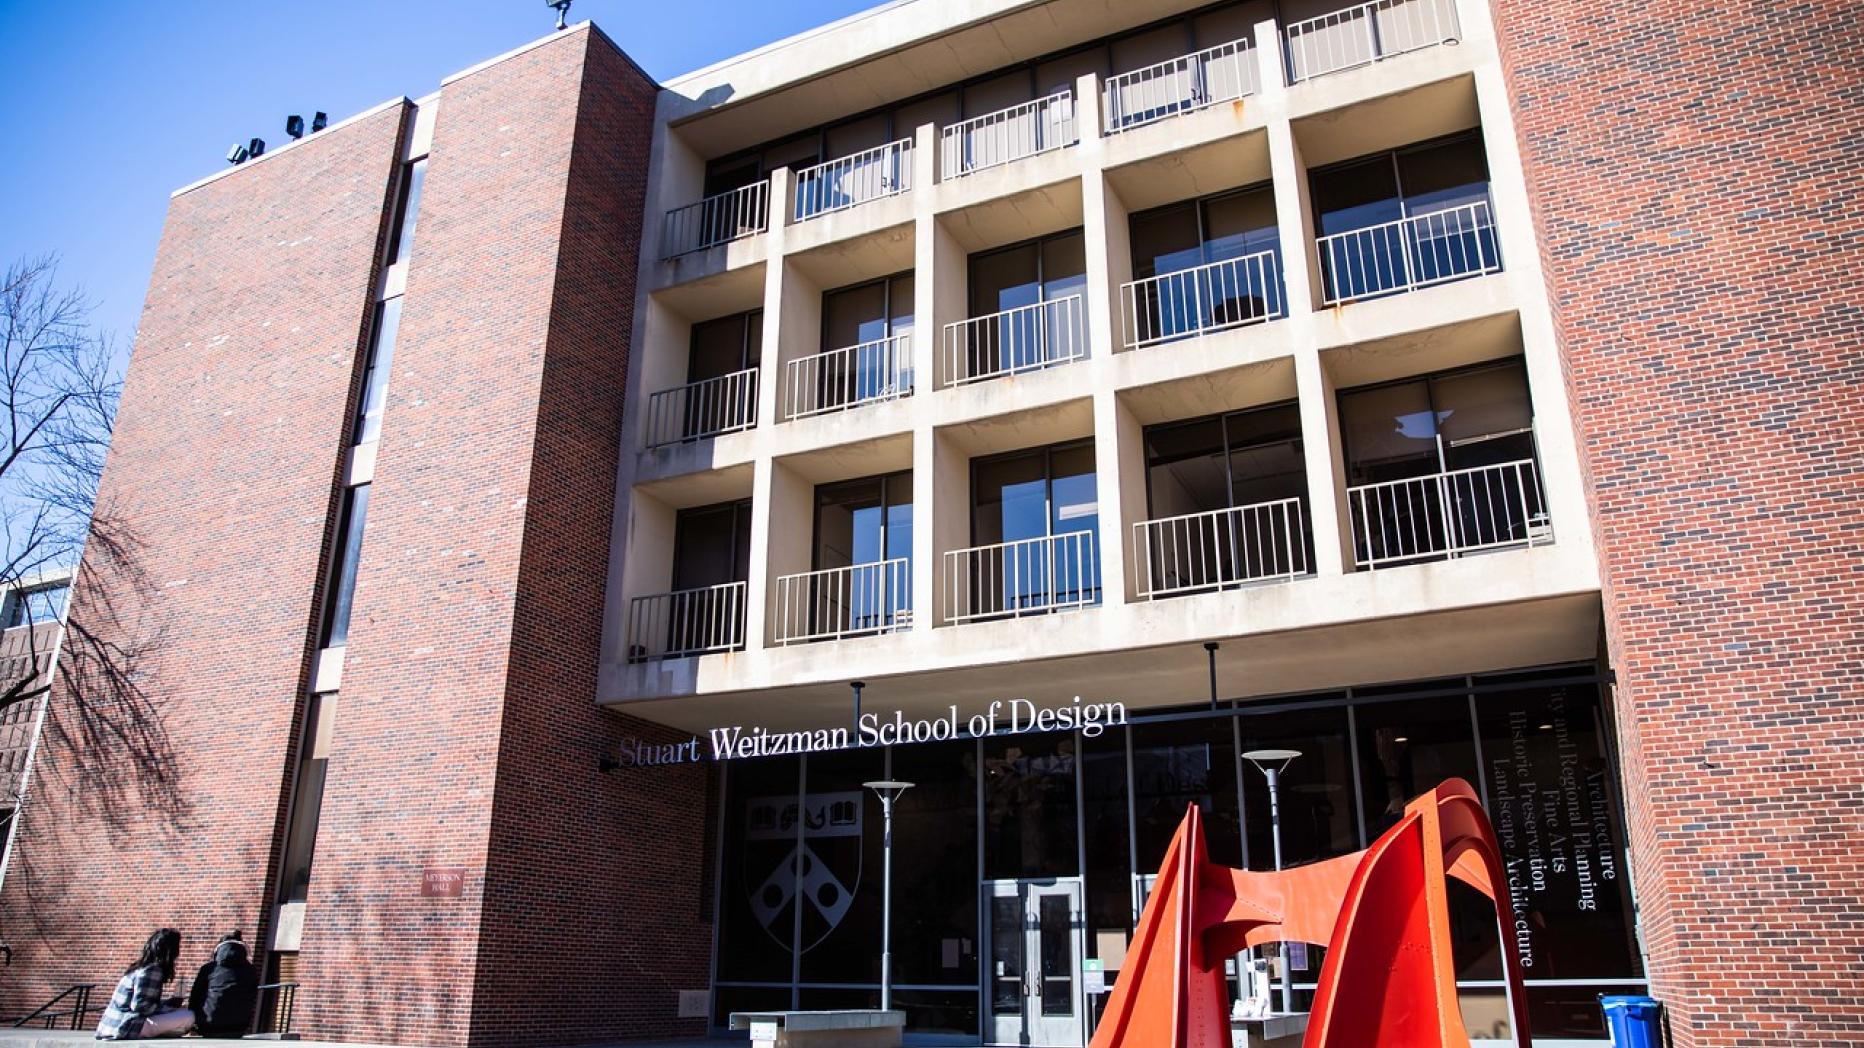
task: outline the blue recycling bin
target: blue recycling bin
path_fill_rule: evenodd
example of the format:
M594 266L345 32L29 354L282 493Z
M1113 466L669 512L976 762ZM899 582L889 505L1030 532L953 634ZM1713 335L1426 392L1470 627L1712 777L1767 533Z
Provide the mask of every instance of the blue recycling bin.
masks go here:
M1626 995L1601 995L1600 1000L1613 1048L1663 1048L1660 1002L1648 996Z

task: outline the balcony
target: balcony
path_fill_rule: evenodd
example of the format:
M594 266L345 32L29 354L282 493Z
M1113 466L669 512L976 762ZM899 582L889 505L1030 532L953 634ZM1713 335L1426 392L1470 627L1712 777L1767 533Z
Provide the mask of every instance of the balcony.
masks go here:
M1139 522L1132 525L1138 598L1153 599L1231 588L1253 583L1288 580L1308 574L1307 531L1301 499L1287 499Z
M628 661L632 663L686 657L744 649L745 639L747 583L740 581L712 586L637 597L630 602L628 621Z
M693 441L751 428L756 425L758 368L748 369L691 383L651 394L648 405L647 447L654 448Z
M1249 40L1241 39L1109 78L1103 90L1105 133L1112 134L1254 94L1259 90L1259 66Z
M785 418L789 420L851 409L857 406L900 398L911 394L913 387L911 336L910 332L787 361L784 376Z
M1291 84L1364 66L1402 54L1457 41L1459 36L1453 0L1375 0L1288 25L1285 31Z
M861 203L902 193L911 189L913 139L907 138L796 172L793 219L799 222L853 207Z
M1019 307L944 325L948 386L956 386L1062 364L1087 357L1087 340L1084 322L1084 296L1078 294Z
M1099 561L1093 531L1074 531L1042 537L949 551L944 556L943 578L948 621L961 623L1070 610L1100 603Z
M1078 139L1073 91L1062 91L1043 98L972 118L943 128L941 132L941 170L946 178L954 178L1076 144Z
M1490 203L1484 200L1317 238L1326 304L1334 305L1411 290L1499 271L1502 266Z
M889 632L910 627L912 616L910 559L900 558L782 576L777 579L776 642L780 644L838 639Z
M1552 531L1535 460L1525 459L1347 488L1356 567L1370 569L1513 547L1529 547L1552 542Z
M1139 348L1195 335L1258 323L1287 315L1275 251L1266 251L1129 282L1121 287L1124 343L1127 348Z
M765 232L768 227L769 211L769 180L764 180L703 199L696 203L667 211L663 222L661 257L663 261Z

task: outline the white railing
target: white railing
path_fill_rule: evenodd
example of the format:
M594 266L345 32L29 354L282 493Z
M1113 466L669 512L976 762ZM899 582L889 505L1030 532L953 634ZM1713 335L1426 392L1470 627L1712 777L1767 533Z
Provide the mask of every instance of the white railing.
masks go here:
M1139 597L1150 599L1266 581L1294 578L1308 573L1307 536L1301 499L1287 499L1139 522L1132 529Z
M1356 566L1370 568L1512 546L1532 546L1552 542L1552 532L1534 460L1528 459L1348 488L1348 499L1354 538Z
M647 443L649 447L659 447L751 428L756 424L758 368L752 368L684 385L652 394L649 399Z
M795 175L794 218L798 222L844 209L871 200L901 193L911 189L912 139L904 139L797 171Z
M786 420L843 410L863 404L909 396L913 389L911 332L904 333L792 360L786 364L784 382Z
M1052 150L1074 145L1078 140L1073 92L1068 90L950 125L941 130L941 170L945 178L953 178Z
M777 609L776 642L783 643L836 639L908 628L911 622L911 574L909 558L896 559L782 576L777 579Z
M1478 201L1389 222L1317 238L1325 290L1325 302L1330 305L1419 288L1501 270L1499 245L1489 202Z
M1109 78L1103 90L1105 131L1110 134L1155 122L1160 119L1255 94L1259 89L1259 67L1248 39L1241 39Z
M1087 339L1084 324L1084 299L1080 293L1059 299L1036 303L944 325L947 358L946 384L957 385L1060 364L1087 357Z
M950 551L944 554L944 574L947 617L953 623L1042 613L1094 605L1100 601L1099 567L1094 531L1074 531L1050 536Z
M1276 253L1271 250L1150 277L1122 285L1121 296L1126 347L1137 348L1186 336L1262 322L1285 315L1286 307L1278 270Z
M1367 65L1397 55L1455 41L1459 35L1453 0L1374 0L1289 25L1286 30L1290 83L1297 83L1319 76Z
M661 256L663 260L764 232L767 228L769 212L769 181L765 180L709 197L693 204L669 210L663 222Z
M637 597L630 602L628 631L628 658L630 662L683 657L743 649L745 641L747 583L740 581L720 585Z

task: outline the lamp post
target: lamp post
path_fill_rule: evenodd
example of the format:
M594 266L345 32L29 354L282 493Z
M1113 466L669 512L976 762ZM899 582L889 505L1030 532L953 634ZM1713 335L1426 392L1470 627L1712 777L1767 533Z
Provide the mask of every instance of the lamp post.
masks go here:
M1269 796L1273 851L1275 870L1280 871L1283 866L1281 846L1278 793L1280 775L1293 760L1301 756L1300 751L1288 749L1258 749L1241 754L1266 776ZM1283 1013L1292 1013L1292 978L1286 943L1281 946L1281 992Z
M893 806L895 801L914 783L894 780L878 780L864 783L865 787L874 790L881 802L883 810L883 918L881 964L881 1011L891 1010L891 962L890 947L891 925L891 866Z

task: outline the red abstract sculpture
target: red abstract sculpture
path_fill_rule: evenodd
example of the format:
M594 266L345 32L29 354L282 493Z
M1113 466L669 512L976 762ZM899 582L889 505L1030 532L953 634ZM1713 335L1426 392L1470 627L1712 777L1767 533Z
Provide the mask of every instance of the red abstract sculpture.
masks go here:
M1363 852L1274 873L1237 870L1209 863L1199 810L1191 804L1168 849L1090 1048L1228 1048L1231 1042L1223 963L1243 948L1274 941L1297 941L1328 945L1302 1048L1469 1048L1458 1005L1450 944L1446 873L1489 895L1504 928L1514 920L1496 838L1477 796L1466 782L1453 778L1409 803L1400 821ZM1522 973L1514 950L1503 948L1516 1044L1526 1044L1529 1036Z

